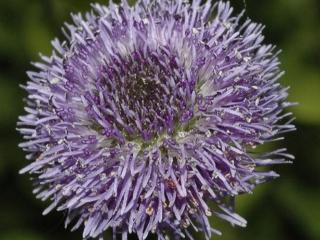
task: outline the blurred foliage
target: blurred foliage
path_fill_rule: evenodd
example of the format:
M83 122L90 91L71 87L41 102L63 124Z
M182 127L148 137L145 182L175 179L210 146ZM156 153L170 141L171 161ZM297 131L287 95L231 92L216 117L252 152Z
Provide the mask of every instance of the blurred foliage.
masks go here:
M295 165L274 167L283 176L278 180L258 186L253 195L240 196L236 203L238 212L249 221L246 229L234 228L216 218L212 218L212 223L223 232L223 236L215 238L220 240L247 239L270 240L320 239L320 160L320 69L320 0L267 0L263 1L249 0L230 0L238 12L246 6L246 16L267 26L265 30L266 42L275 44L284 51L280 56L283 68L287 73L283 79L283 84L291 86L289 99L300 104L292 109L297 118L296 122L298 131L287 136L286 141L278 145L287 146L296 157ZM46 204L34 199L31 192L32 186L27 176L19 176L17 172L25 164L24 155L17 145L21 139L15 130L17 117L24 112L22 99L25 94L18 86L27 82L25 71L31 68L29 62L38 60L38 52L50 55L51 49L50 40L57 36L62 39L60 27L64 21L70 21L69 13L88 10L90 1L86 0L1 0L0 5L0 182L1 187L0 210L0 240L30 240L81 239L81 232L71 233L63 229L64 213L54 213L44 217L40 214ZM100 4L107 1L101 0Z

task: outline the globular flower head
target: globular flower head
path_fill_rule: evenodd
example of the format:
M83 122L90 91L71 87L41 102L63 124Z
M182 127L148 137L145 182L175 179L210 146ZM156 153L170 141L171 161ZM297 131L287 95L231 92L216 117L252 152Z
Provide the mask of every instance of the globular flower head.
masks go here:
M66 24L64 30L66 41L53 40L54 51L50 57L41 56L42 62L34 64L38 70L28 73L30 80L24 87L28 93L25 109L27 113L18 123L18 129L26 140L19 146L28 152L27 158L33 161L20 172L33 174L34 192L41 200L51 199L52 204L44 211L44 215L53 209L67 212L66 225L72 224L74 230L84 225L83 238L101 237L104 231L111 228L116 236L119 232L125 240L128 234L134 233L142 240L154 232L160 240L171 238L192 238L192 231L202 231L208 240L213 233L220 234L209 225L208 216L215 215L235 225L246 226L246 221L234 212L230 199L240 194L251 193L255 186L269 178L277 177L275 172L259 170L259 166L285 162L291 156L282 149L260 155L251 153L254 147L277 139L279 134L295 129L282 110L291 104L286 102L287 92L278 82L282 74L274 47L263 43L263 25L241 20L241 15L234 15L229 3L219 2L212 5L211 1L201 5L199 0L189 3L181 0L173 1L140 0L133 6L129 6L125 0L119 5L111 3L107 6L95 4L91 13L73 15L73 24Z

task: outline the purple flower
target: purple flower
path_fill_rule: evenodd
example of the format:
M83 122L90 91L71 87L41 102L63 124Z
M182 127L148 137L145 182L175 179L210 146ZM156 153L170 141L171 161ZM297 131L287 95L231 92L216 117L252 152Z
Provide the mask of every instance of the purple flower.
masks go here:
M113 229L114 239L119 232L125 240L128 234L134 233L142 240L152 233L156 234L159 240L185 238L192 239L193 230L203 232L207 239L220 232L210 227L208 217L215 215L235 225L246 226L246 221L234 212L232 201L238 194L251 193L257 184L278 176L274 171L259 170L259 166L284 163L292 157L283 148L263 155L251 153L253 147L279 139L278 135L294 129L288 113L283 113L283 109L293 104L286 102L288 88L284 88L277 82L283 73L279 68L279 62L273 46L263 44L262 25L247 20L240 24L241 15L232 16L232 9L229 3L218 2L212 5L210 0L202 6L198 0L190 4L184 0L170 1L139 0L133 7L125 1L120 5L111 4L107 6L95 4L91 13L72 15L73 24L65 24L64 32L67 40L61 43L56 39L52 42L54 49L51 57L41 56L42 62L34 64L37 70L28 73L30 80L24 87L28 93L25 110L27 114L19 118L18 127L25 141L19 145L28 153L27 159L33 161L20 172L33 175L36 196L44 201L50 199L52 204L44 211L45 215L53 209L67 212L66 226L72 223L74 230L84 225L83 238L101 237L106 229Z

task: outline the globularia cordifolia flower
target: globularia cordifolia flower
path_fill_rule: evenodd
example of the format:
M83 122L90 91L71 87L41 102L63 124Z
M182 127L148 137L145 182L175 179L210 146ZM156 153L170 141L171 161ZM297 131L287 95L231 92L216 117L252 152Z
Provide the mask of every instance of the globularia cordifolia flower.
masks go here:
M102 237L104 231L111 228L115 237L120 233L125 240L130 233L136 233L140 240L145 239L153 232L159 239L184 238L192 239L193 231L202 231L208 240L213 233L220 234L209 225L208 216L215 215L235 225L246 226L246 221L234 212L232 205L234 197L243 193L250 193L256 185L278 175L271 171L262 171L257 167L272 164L285 163L291 156L282 149L261 155L253 154L250 148L278 139L278 135L294 129L283 110L291 104L286 102L287 92L278 82L283 73L279 68L279 62L273 46L263 44L262 25L247 20L240 23L241 15L232 16L232 9L229 3L208 1L203 5L197 0L190 4L182 0L139 0L134 6L129 6L125 0L119 5L111 3L107 6L93 5L93 11L84 15L73 15L73 24L67 24L64 30L67 40L61 43L57 40L53 41L54 50L51 57L42 56L42 63L35 63L37 72L27 72L30 80L24 87L28 93L25 110L27 114L19 119L18 127L25 140L19 146L28 152L27 158L34 161L20 172L32 174L35 187L34 193L42 200L50 199L53 203L44 211L44 215L53 209L67 212L66 225L73 224L75 229L84 226L83 238Z

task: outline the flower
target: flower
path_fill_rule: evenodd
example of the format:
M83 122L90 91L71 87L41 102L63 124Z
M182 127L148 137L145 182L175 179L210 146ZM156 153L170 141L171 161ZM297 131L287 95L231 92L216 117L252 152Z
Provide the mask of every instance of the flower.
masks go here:
M292 157L283 149L263 154L253 154L251 148L278 139L279 134L295 129L290 120L286 120L290 114L282 111L292 103L286 102L287 90L277 82L283 73L279 68L279 62L273 46L263 44L262 25L247 20L241 23L241 15L232 16L233 10L229 3L220 1L212 5L210 0L203 5L197 0L190 4L184 0L170 1L140 0L132 7L125 0L119 5L111 3L107 6L92 4L93 11L84 15L73 15L73 24L66 24L64 31L67 40L61 43L57 38L52 42L54 50L51 57L41 56L42 62L34 64L38 71L27 72L30 80L24 87L28 93L25 110L27 114L19 118L18 129L26 140L19 146L29 153L26 158L33 161L20 172L32 174L35 187L34 193L42 200L50 199L52 204L44 211L45 215L53 209L67 212L66 226L72 222L74 230L84 225L83 238L102 237L105 230L112 228L115 237L120 233L125 240L130 233L136 233L140 240L146 239L153 232L161 240L167 239L171 236L192 238L192 230L201 230L208 240L213 233L220 234L218 230L211 228L208 217L214 215L226 220L234 225L245 226L247 221L235 213L232 202L237 195L251 192L257 184L279 175L272 171L260 170L259 166L284 163Z

